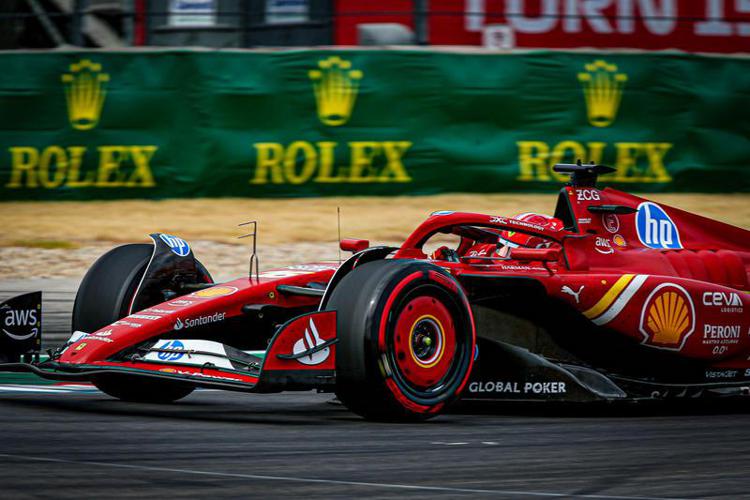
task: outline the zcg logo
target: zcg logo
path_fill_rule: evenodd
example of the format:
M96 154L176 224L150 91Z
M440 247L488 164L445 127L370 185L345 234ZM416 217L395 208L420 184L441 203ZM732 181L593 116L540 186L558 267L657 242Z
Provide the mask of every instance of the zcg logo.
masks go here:
M591 189L582 189L577 191L577 201L598 201L601 199L598 191Z

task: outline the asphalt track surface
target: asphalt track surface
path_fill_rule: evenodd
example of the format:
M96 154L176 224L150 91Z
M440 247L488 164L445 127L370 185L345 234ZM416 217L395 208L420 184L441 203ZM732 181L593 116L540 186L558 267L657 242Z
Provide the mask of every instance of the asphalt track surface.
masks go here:
M350 498L355 497L406 498L749 498L750 453L750 404L626 406L600 408L526 407L462 408L423 424L387 424L366 422L330 401L331 395L308 393L261 395L200 391L171 406L119 402L85 387L10 386L0 383L0 498ZM45 329L67 328L63 313L47 321ZM59 292L56 298L61 309L72 307L72 293Z

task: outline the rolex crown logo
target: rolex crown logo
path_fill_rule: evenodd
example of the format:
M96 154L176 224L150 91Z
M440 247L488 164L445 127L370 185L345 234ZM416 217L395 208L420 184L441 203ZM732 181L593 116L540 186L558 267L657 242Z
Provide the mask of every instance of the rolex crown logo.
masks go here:
M585 72L578 73L578 80L582 83L589 123L596 127L606 127L612 124L616 117L627 77L624 73L617 73L618 67L603 60L597 60L584 66Z
M109 75L101 72L101 64L95 63L87 59L83 59L70 65L70 73L63 74L61 78L64 85L67 104L68 115L71 126L78 130L87 130L95 128L99 120L106 95L105 82L109 82Z
M310 70L308 74L312 81L317 107L318 116L322 123L331 126L339 126L345 124L349 119L352 112L357 95L360 81L363 75L362 71L351 69L351 62L344 60L337 56L333 56L318 62L318 69Z

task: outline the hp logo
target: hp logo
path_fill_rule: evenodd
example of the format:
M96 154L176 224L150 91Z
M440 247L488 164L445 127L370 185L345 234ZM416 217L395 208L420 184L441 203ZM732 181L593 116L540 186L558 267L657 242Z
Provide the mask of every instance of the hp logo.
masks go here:
M175 361L180 359L184 356L185 352L159 352L157 357L161 360L166 361ZM171 340L162 345L157 349L172 350L184 349L184 345L181 341L177 340Z
M651 248L678 249L682 248L679 232L676 226L667 213L661 207L654 203L650 202L643 202L638 207L636 217L636 224L637 234L641 242L646 246Z
M190 248L187 242L177 237L165 234L160 234L160 237L165 244L169 246L172 252L177 255L183 257L188 255L190 251Z

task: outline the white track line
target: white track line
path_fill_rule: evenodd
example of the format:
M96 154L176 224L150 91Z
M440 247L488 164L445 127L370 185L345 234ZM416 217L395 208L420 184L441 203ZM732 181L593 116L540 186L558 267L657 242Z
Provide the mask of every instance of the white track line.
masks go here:
M4 394L19 393L28 393L47 394L51 395L56 394L96 394L101 392L97 388L92 385L31 385L20 384L16 385L0 385L0 395ZM203 388L196 388L196 391L205 392L220 391L223 389Z
M12 393L17 392L57 394L88 393L98 392L97 389L92 386L87 386L77 385L73 386L59 385L25 385L20 384L16 385L0 385L0 394L5 393Z
M147 471L179 473L184 474L272 481L280 481L302 483L311 483L356 486L391 489L441 492L451 493L465 493L556 498L577 498L611 500L680 500L678 498L584 494L544 492L486 489L478 489L382 483L324 479L229 473L160 467L88 461L83 461L0 453L0 457L23 460L42 462L104 467L121 468Z
M0 393L5 392L21 392L38 393L61 394L66 393L79 392L72 389L58 388L54 386L0 386Z

